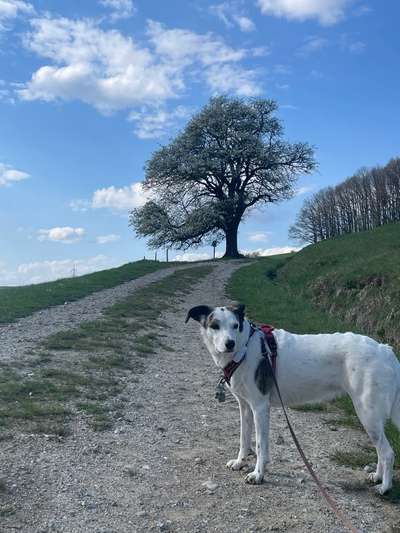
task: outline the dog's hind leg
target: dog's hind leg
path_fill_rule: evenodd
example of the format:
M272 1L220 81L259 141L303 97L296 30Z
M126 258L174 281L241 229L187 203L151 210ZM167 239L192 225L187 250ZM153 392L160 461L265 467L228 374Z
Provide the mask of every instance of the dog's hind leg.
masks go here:
M370 474L369 479L375 483L382 480L382 483L376 486L376 491L382 495L391 489L392 485L392 481L394 460L394 453L386 436L384 430L385 421L389 418L384 406L379 402L379 398L370 399L364 398L363 400L359 399L353 401L355 409L360 420L376 449L378 457L378 463L376 472Z
M236 396L239 405L240 413L240 450L237 459L234 459L227 462L227 468L234 470L239 470L246 464L245 461L248 455L251 451L251 441L253 429L253 415L249 404L244 400Z
M263 399L263 401L252 407L253 414L256 433L256 448L257 460L255 469L246 476L245 481L251 484L259 484L263 481L266 464L269 460L269 432L270 410L270 405L269 396Z

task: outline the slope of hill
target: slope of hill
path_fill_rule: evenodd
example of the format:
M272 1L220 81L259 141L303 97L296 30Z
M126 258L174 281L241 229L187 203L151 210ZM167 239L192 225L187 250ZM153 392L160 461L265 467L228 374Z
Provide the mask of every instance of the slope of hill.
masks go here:
M340 317L342 321L360 331L364 332L392 345L400 352L400 224L391 224L371 231L343 236L337 239L322 242L304 249L283 266L277 274L279 280L304 299L311 301L314 305L326 311L332 316Z
M62 304L66 301L71 302L100 290L110 288L143 275L171 265L171 263L163 263L145 260L125 264L120 267L97 272L73 278L66 278L51 282L19 287L2 287L0 295L0 323L6 323L31 314L36 311L56 305Z
M246 291L255 291L249 302L260 319L278 320L277 325L300 333L349 329L365 333L390 344L400 352L400 224L391 224L367 232L348 235L309 246L297 253L267 258L246 269L240 270L232 281L233 290L235 298L246 297ZM284 302L289 298L290 306ZM283 294L278 297L279 290Z

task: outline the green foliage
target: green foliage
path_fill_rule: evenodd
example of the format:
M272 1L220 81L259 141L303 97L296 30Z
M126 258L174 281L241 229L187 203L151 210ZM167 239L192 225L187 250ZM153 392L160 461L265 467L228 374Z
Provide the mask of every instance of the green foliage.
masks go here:
M74 278L68 278L46 283L17 287L2 287L0 301L0 323L11 322L39 310L73 301L103 289L110 288L122 283L171 265L153 261L142 261L127 264L120 267L102 271Z

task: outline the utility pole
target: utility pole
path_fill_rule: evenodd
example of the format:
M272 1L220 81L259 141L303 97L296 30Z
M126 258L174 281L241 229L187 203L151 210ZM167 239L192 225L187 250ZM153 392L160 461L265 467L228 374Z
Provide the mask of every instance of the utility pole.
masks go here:
M166 248L166 261L168 264L169 260L169 248Z
M155 252L155 256L154 260L157 261L157 249Z
M76 263L73 263L72 272L72 278L75 278L76 276Z

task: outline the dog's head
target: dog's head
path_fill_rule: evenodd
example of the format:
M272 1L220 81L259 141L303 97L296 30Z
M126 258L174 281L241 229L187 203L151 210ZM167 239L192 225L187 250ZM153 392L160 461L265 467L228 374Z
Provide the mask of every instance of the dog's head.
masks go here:
M203 329L203 333L208 341L218 353L231 353L238 349L240 342L240 337L243 330L243 324L245 316L245 305L239 303L238 305L225 307L217 307L213 308L205 305L197 306L190 309L187 315L186 322L191 318L199 322Z

